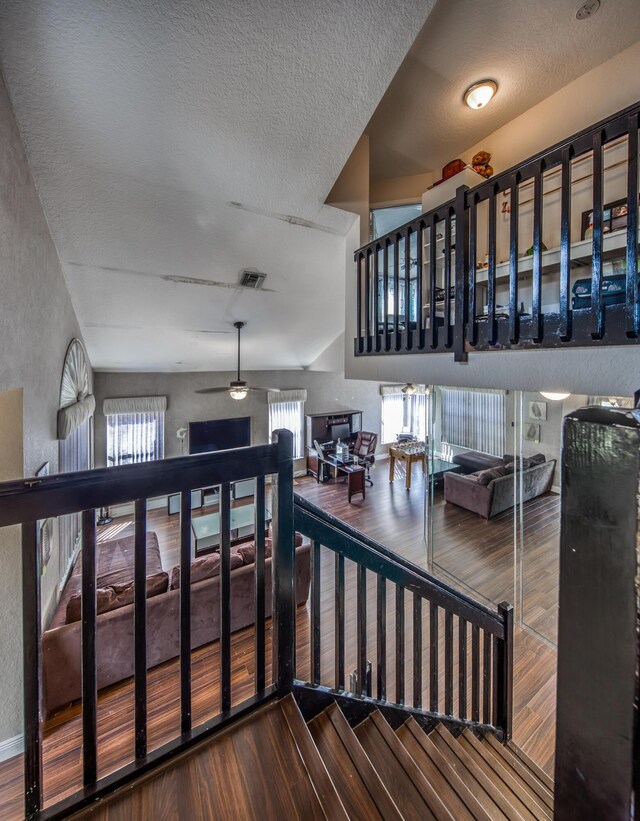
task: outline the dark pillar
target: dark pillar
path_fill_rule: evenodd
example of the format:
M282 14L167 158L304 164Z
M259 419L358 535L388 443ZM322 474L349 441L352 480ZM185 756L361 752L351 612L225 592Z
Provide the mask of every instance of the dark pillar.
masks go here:
M640 412L591 407L576 411L564 420L563 456L557 722L555 789L555 819L630 819L634 777L634 737L637 712L638 616L638 515L640 463Z

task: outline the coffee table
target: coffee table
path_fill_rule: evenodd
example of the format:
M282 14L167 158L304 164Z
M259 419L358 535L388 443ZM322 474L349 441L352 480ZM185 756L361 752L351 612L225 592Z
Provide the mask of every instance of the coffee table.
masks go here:
M195 556L208 549L219 546L221 541L220 516L219 512L192 518L193 552ZM231 534L232 541L253 534L255 527L255 505L251 503L232 507L230 512ZM265 506L265 528L271 521L271 513Z
M428 461L428 465L427 472L429 477L433 478L434 484L442 481L446 473L451 472L459 472L463 466L435 457Z

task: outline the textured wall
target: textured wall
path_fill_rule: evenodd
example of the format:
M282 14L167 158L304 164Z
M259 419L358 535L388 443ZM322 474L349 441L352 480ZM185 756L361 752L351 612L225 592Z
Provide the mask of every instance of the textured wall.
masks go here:
M0 77L0 337L2 352L0 359L0 391L23 389L23 418L12 423L3 418L3 430L13 427L16 437L24 429L23 463L4 473L2 479L33 475L43 462L49 461L53 473L57 468L58 447L55 427L62 365L68 342L80 332L41 204L31 176L5 87ZM14 531L0 530L0 656L4 662L0 681L0 741L21 732L21 565L18 541ZM45 610L57 588L57 539L47 573L43 580L43 606Z
M175 435L177 429L193 421L244 416L251 416L253 445L268 442L268 409L265 393L250 393L246 399L238 402L223 394L204 395L196 394L195 390L209 386L227 384L234 376L228 373L99 373L94 374L94 387L97 403L95 422L95 466L105 466L106 439L105 418L102 414L102 400L109 397L163 395L168 396L168 406L165 418L165 456L181 456L181 444ZM304 411L309 413L340 408L349 408L363 411L363 429L380 432L380 402L379 383L345 380L343 374L309 371L262 371L244 373L242 377L252 384L284 389L303 388L309 392Z

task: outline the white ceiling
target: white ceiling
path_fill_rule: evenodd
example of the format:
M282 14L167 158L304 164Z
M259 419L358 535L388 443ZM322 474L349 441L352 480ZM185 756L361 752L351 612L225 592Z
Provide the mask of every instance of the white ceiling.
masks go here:
M577 21L575 15L583 0L439 0L387 91L366 130L370 139L371 175L374 180L436 171L439 175L442 166L491 133L568 83L640 39L640 4L638 0L601 0L600 10L588 20ZM468 85L485 78L492 78L499 83L498 93L490 105L480 111L473 111L461 102L463 94Z
M345 235L354 217L322 204L435 0L172 0L4 0L0 5L0 59L33 172L93 364L98 369L149 370L228 370L234 366L233 319L247 320L243 341L243 366L250 370L307 366L343 329ZM265 291L247 292L231 287L246 266L268 273Z

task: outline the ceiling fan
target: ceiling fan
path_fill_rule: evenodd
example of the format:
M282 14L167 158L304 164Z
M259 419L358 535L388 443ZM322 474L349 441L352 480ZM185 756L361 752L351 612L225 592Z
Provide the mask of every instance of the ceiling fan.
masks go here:
M241 321L237 321L232 324L237 330L237 379L231 382L228 387L213 387L201 389L195 392L199 394L228 393L231 398L235 400L241 400L245 398L249 391L270 391L279 392L279 389L262 387L251 386L240 378L240 336L241 330L246 324Z

